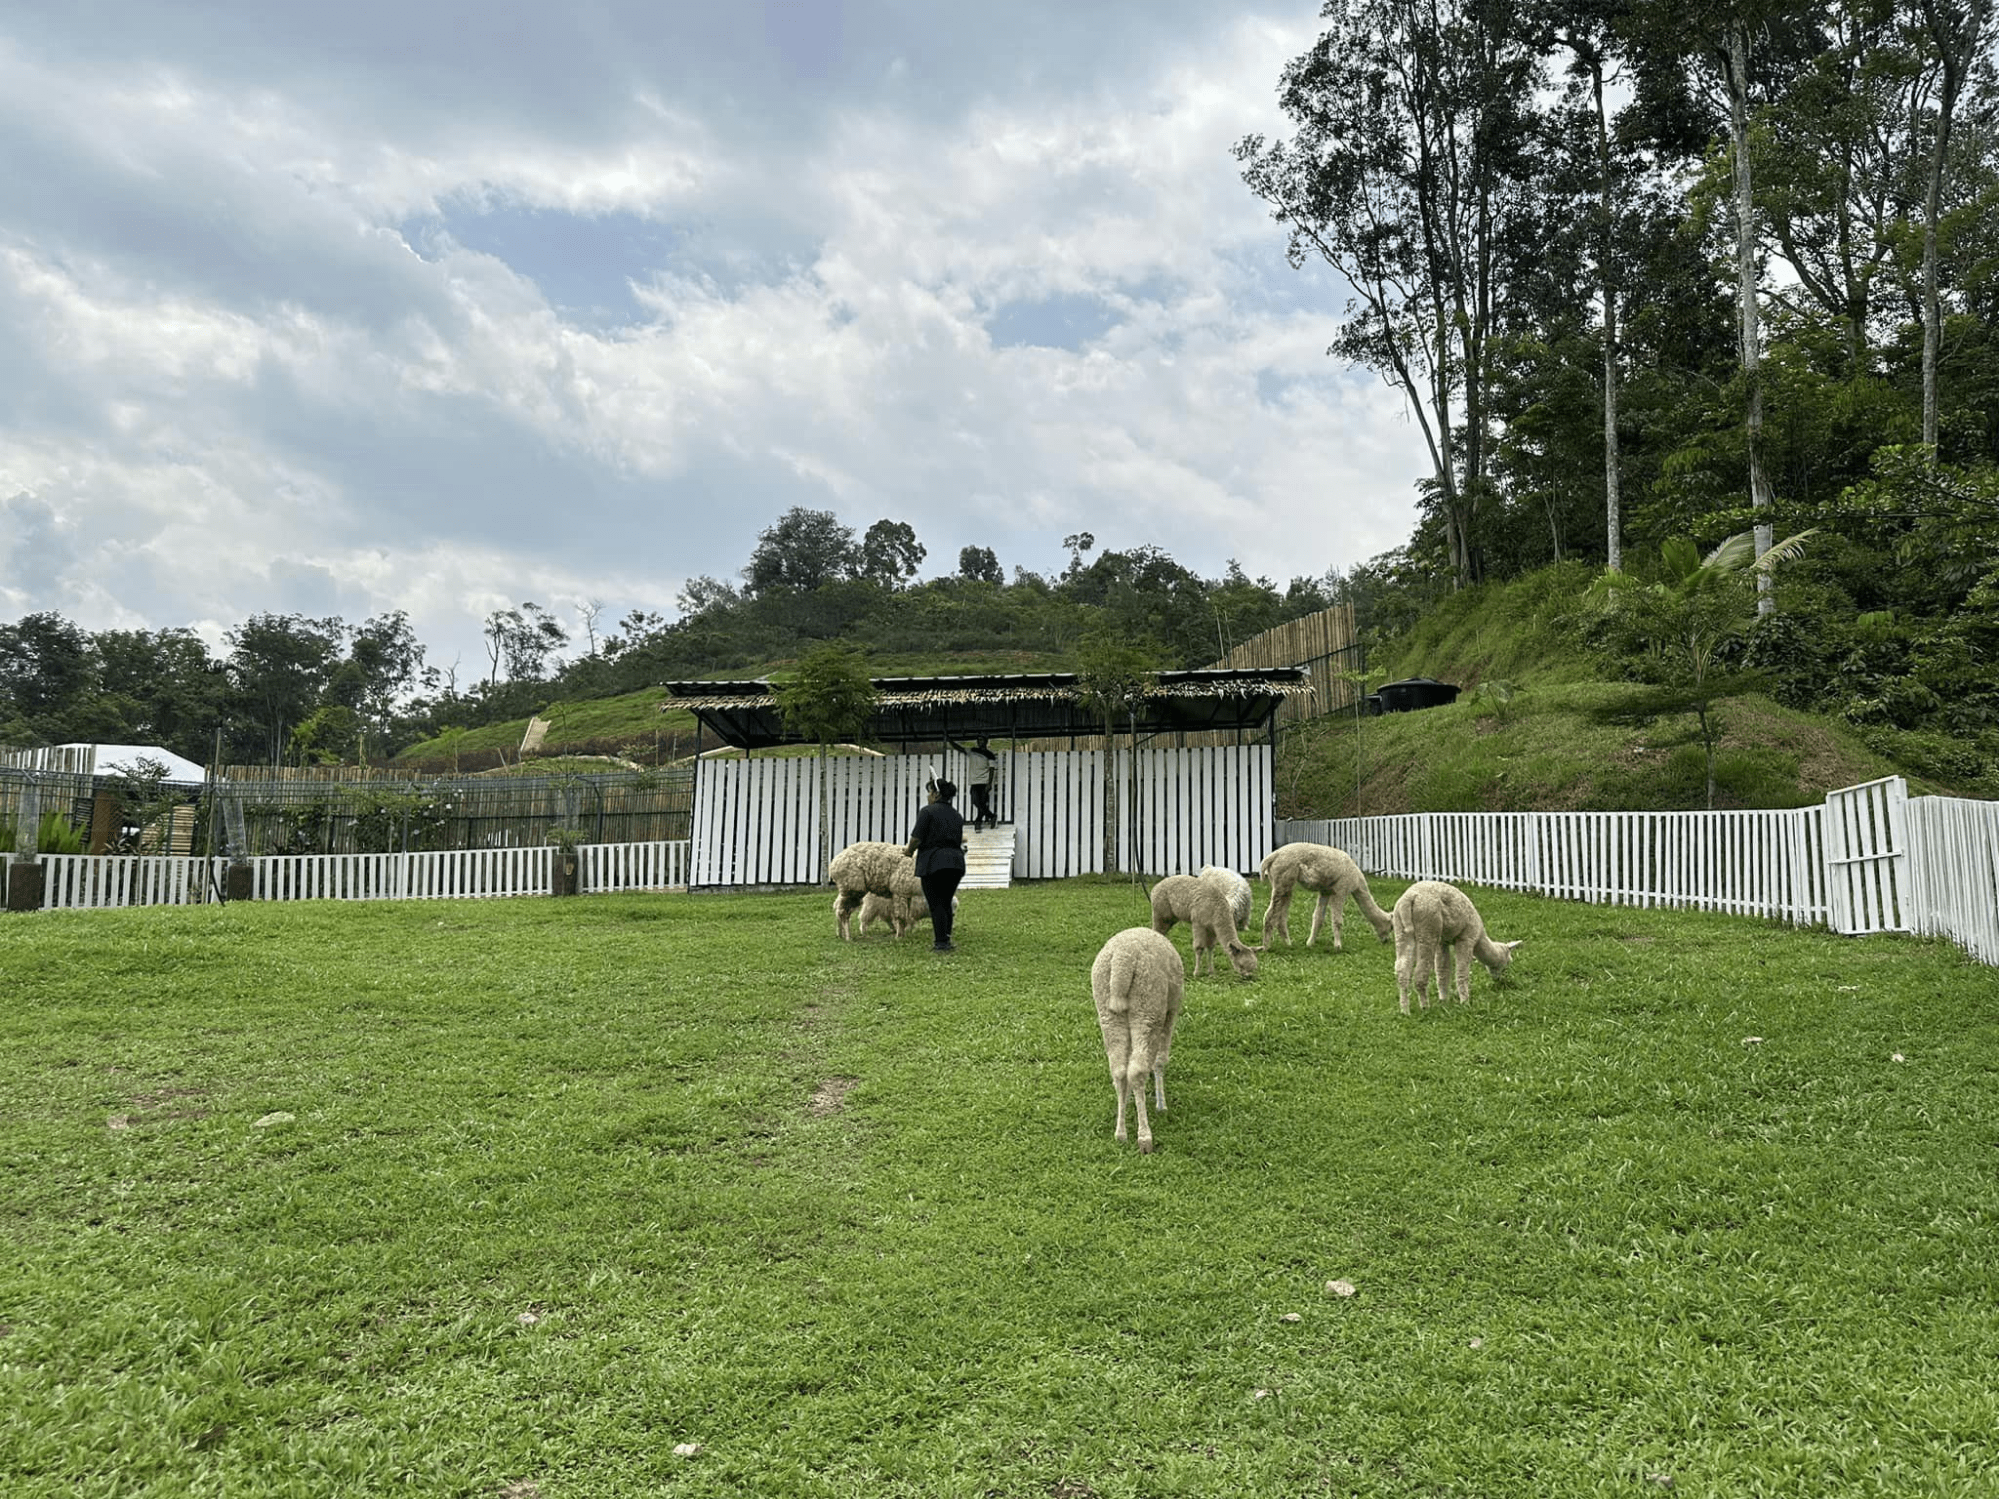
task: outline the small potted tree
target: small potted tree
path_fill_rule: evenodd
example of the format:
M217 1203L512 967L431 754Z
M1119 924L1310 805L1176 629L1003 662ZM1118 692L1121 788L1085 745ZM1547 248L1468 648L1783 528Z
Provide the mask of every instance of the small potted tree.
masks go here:
M583 830L571 828L553 828L548 835L548 840L556 849L551 878L551 895L559 897L577 895L579 890L579 857L578 848L585 838Z

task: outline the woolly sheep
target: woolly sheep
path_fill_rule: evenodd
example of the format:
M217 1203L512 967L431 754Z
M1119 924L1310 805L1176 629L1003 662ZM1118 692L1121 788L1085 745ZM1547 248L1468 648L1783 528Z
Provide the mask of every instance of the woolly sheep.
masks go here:
M876 894L905 904L910 894L920 894L920 885L914 873L914 859L904 853L904 845L877 841L864 841L850 845L833 858L828 875L837 890L834 908L838 933L843 940L853 940L848 920L862 904L868 894Z
M1227 893L1232 914L1239 931L1246 929L1251 917L1253 905L1253 891L1248 881L1238 872L1232 869L1210 865L1202 867L1197 878L1215 884Z
M1259 873L1271 886L1270 898L1263 920L1262 940L1267 947L1274 927L1289 947L1288 917L1294 889L1300 887L1318 893L1306 946L1311 946L1323 925L1329 925L1335 950L1343 950L1342 927L1346 900L1351 895L1383 943L1392 939L1390 916L1375 902L1362 871L1349 854L1332 846L1296 841L1278 848L1263 861Z
M1115 934L1104 944L1091 969L1091 989L1118 1103L1114 1139L1126 1140L1125 1114L1127 1099L1136 1106L1137 1149L1150 1154L1153 1140L1145 1102L1145 1086L1148 1073L1153 1081L1157 1110L1166 1112L1163 1084L1175 1022L1182 1006L1185 980L1184 962L1171 940L1147 928L1131 928Z
M1251 978L1258 970L1257 952L1241 941L1227 894L1216 883L1185 875L1167 876L1151 888L1152 930L1161 935L1169 933L1178 921L1188 921L1192 927L1195 959L1194 976L1199 977L1205 957L1210 975L1217 973L1212 954L1218 944L1226 950L1238 977Z
M1460 1002L1469 1002L1472 958L1484 963L1496 977L1507 968L1520 942L1496 943L1488 938L1484 924L1468 895L1446 883L1426 879L1412 884L1396 902L1391 915L1400 1010L1407 1015L1412 986L1423 1009L1430 1003L1425 988L1433 988L1440 1002L1444 992L1443 967L1448 962Z

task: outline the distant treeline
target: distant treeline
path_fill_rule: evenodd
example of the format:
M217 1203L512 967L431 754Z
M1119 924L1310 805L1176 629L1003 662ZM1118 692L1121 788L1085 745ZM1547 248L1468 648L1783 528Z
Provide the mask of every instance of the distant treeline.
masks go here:
M1367 569L1275 585L1230 565L1220 579L1203 579L1155 547L1097 553L1088 533L1070 537L1070 566L1056 578L1017 569L1008 581L989 548L964 548L957 574L915 581L925 551L905 523L881 522L860 538L830 513L795 508L764 531L739 584L698 577L678 599L679 618L641 609L601 632L592 606L577 609L575 630L533 601L488 617L485 674L465 685L433 666L401 610L353 624L339 619L260 613L227 633L227 651L218 658L188 629L86 631L54 612L33 613L0 628L0 745L28 746L75 741L157 744L203 764L213 757L219 727L224 762L294 764L383 759L410 745L535 712L554 700L574 701L639 691L658 684L795 658L817 641L836 638L883 654L1020 653L1065 659L1087 635L1108 635L1137 646L1159 667L1201 666L1269 627L1342 600L1384 598L1394 587Z

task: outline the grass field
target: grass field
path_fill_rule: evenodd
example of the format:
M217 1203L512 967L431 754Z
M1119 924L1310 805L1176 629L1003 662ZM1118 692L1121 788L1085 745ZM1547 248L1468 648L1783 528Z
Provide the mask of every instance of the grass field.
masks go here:
M1999 979L1941 943L1841 939L1715 916L1617 910L1478 892L1493 934L1526 942L1503 981L1477 971L1471 1004L1397 1015L1390 953L1355 919L1347 952L1274 950L1256 981L1191 980L1153 1157L1111 1141L1113 1099L1086 987L1095 948L1144 909L1128 885L1072 883L966 896L956 956L882 938L839 945L824 895L677 896L59 913L1 919L0 1492L47 1494L1661 1494L1988 1494L1998 1489Z

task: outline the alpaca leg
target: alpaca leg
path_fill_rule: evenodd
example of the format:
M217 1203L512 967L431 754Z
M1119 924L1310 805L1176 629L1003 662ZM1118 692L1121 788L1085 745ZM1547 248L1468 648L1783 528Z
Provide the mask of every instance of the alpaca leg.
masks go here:
M1317 892L1315 898L1314 907L1307 942L1308 947L1313 946L1326 920L1328 909L1328 899L1325 892Z
M1167 1108L1164 1092L1163 1081L1165 1069L1164 1061L1157 1062L1152 1070L1155 1095L1155 1106L1158 1111L1164 1113Z
M1146 1084L1150 1066L1146 1059L1134 1056L1128 1068L1124 1086L1136 1110L1136 1140L1140 1153L1150 1153L1153 1147L1153 1139L1146 1106Z
M861 903L859 894L841 890L836 902L836 919L839 935L843 940L852 941L854 936L850 928L850 918Z
M1406 1016L1410 1011L1410 998L1409 994L1414 968L1414 953L1405 947L1397 951L1395 968L1400 1010Z
M1288 913L1291 897L1291 890L1273 885L1270 900L1263 921L1264 942L1268 946L1273 925L1287 947L1291 945L1288 930Z
M1468 1003L1470 995L1473 939L1467 938L1459 941L1453 948L1456 988L1460 1003Z

